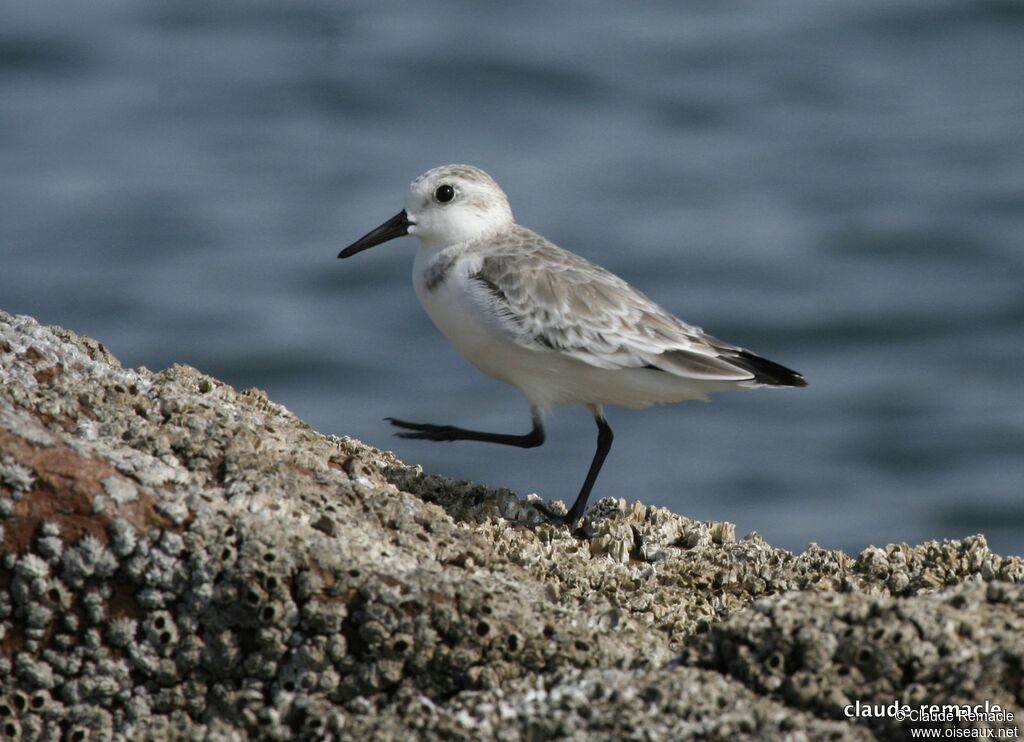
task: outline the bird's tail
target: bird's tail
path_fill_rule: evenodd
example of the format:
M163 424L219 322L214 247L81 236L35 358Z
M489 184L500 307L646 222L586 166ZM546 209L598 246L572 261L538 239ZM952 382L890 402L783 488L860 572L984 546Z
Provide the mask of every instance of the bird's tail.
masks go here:
M807 382L801 374L793 370L745 350L740 350L733 355L725 357L731 364L748 370L754 374L754 383L771 386L792 387L807 387Z

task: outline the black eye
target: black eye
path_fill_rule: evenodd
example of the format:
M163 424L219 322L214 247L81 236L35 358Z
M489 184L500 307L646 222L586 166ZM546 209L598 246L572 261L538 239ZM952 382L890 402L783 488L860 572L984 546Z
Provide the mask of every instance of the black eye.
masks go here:
M451 201L455 195L455 190L450 184L442 184L436 190L434 196L437 201L441 203L446 203Z

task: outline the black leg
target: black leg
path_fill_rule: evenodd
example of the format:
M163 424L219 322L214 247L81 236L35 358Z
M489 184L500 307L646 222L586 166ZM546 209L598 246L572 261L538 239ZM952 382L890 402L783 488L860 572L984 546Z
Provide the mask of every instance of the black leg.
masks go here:
M595 417L598 428L597 448L587 475L576 500L562 522L573 527L583 514L591 491L613 442L613 432L600 411Z
M471 440L527 448L537 447L545 442L545 434L539 413L533 412L533 428L529 433L521 435L489 433L450 426L406 422L392 418L384 418L394 425L414 432L400 432L395 434L399 438L439 441Z

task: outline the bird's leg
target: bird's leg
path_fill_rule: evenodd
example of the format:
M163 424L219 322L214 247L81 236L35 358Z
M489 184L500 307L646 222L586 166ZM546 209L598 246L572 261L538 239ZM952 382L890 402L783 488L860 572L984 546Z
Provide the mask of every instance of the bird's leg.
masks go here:
M539 412L533 410L533 428L529 433L522 435L491 433L465 429L453 426L406 422L392 418L384 418L396 426L413 432L400 432L395 434L399 438L439 441L471 440L527 448L540 446L545 440L545 433Z
M597 448L586 478L576 499L566 516L559 516L552 518L573 527L583 514L591 491L613 442L613 433L601 410L598 407L595 411L595 418L598 428Z

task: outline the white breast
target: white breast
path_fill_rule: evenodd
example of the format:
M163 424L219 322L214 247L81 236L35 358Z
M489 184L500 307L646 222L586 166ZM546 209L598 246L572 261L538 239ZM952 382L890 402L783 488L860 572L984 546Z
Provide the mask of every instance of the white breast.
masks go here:
M437 264L451 258L439 251L421 247L414 262L413 281L417 296L429 317L450 342L469 360L486 373L508 383L516 383L503 369L507 361L506 356L519 350L506 338L493 318L489 316L471 292L479 290L471 284L471 277L479 268L479 259L472 256L457 257L446 271L443 280L438 280Z

